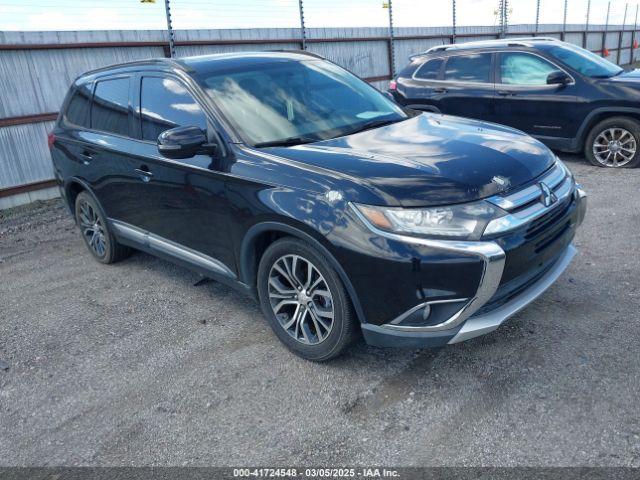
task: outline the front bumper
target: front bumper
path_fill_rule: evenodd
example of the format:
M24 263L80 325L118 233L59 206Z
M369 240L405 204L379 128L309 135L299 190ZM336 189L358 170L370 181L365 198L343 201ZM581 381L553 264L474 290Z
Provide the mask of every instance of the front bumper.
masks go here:
M490 312L470 316L464 323L453 328L434 331L406 330L398 330L385 325L361 324L366 343L371 345L383 347L437 347L460 342L488 333L496 329L506 320L524 308L545 292L559 277L566 269L577 252L573 245L569 245L548 271L525 290Z
M574 231L582 222L586 213L586 196L580 186L576 185L574 194L575 209L571 215L573 218L571 231L563 236L565 242L563 248L543 269L541 273L533 278L521 288L497 302L494 297L503 278L505 263L505 253L497 242L452 242L438 247L453 249L470 254L474 254L483 259L484 268L476 293L462 308L449 318L435 325L413 326L406 324L406 317L422 309L432 307L441 302L426 302L416 306L404 314L389 322L381 325L363 323L362 328L365 339L371 345L386 347L437 347L470 339L493 331L503 322L532 302L551 286L566 269L577 251L570 242Z

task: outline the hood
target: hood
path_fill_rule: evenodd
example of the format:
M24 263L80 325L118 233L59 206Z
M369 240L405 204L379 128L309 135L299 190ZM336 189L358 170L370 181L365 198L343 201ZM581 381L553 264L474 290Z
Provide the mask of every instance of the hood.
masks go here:
M637 84L640 83L640 70L638 69L628 71L624 71L618 75L607 79L614 82L625 82Z
M554 163L556 157L545 145L521 132L504 126L445 115L424 113L416 117L386 126L343 137L295 147L270 149L272 153L288 159L335 171L362 185L374 190L386 205L425 206L467 202L483 198L519 187L540 175Z

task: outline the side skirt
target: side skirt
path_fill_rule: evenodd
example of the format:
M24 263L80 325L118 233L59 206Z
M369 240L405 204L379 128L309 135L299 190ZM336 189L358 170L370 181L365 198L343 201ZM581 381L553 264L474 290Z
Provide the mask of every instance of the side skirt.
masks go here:
M219 260L185 246L121 221L109 219L110 225L118 241L123 244L170 261L231 287L245 294L253 296L250 287L239 281L235 273Z
M557 137L537 135L531 135L536 139L540 141L552 149L564 152L576 153L581 150L581 146L579 143L577 138L571 138Z

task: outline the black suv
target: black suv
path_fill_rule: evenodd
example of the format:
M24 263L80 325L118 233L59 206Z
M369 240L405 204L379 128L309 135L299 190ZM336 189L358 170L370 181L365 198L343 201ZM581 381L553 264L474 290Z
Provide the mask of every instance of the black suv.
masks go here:
M391 83L389 90L399 104L420 110L445 113L490 121L514 127L535 137L554 149L576 152L583 151L592 164L605 167L637 167L640 163L640 71L627 71L589 51L554 39L535 37L438 46L412 58L410 63Z
M309 360L328 360L343 351L361 330L369 343L382 346L437 346L458 342L491 331L549 287L569 263L575 252L571 242L587 208L585 198L567 168L543 144L513 129L455 117L405 111L377 90L334 64L308 54L289 52L214 55L176 60L150 60L102 69L82 75L72 86L49 139L55 172L63 195L94 258L105 264L121 259L133 248L169 259L257 298L275 334L293 351Z

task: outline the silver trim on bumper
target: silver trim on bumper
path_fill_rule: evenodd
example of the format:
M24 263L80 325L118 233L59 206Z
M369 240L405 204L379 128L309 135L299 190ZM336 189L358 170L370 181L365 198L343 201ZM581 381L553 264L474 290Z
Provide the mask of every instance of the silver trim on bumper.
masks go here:
M488 313L474 317L469 318L456 335L447 343L452 344L464 341L490 332L498 328L507 319L527 306L547 290L558 278L566 269L577 252L573 245L569 245L563 254L549 271L545 275L519 295L505 304Z
M583 222L586 215L587 203L587 195L580 184L576 184L576 197L578 202L578 213L577 226L580 226Z
M442 240L422 238L388 232L377 228L358 210L356 206L350 203L351 209L369 230L382 237L405 243L433 248L443 251L458 253L464 255L479 257L483 261L484 267L478 288L474 297L470 299L468 303L449 319L439 324L431 326L405 326L388 323L381 326L385 329L410 332L432 332L445 330L457 327L485 304L495 293L501 280L505 261L505 251L494 241L468 241ZM420 305L412 309L409 313L422 306Z

